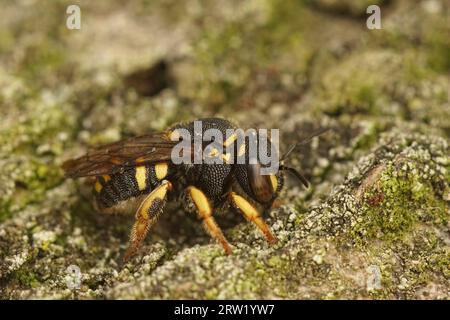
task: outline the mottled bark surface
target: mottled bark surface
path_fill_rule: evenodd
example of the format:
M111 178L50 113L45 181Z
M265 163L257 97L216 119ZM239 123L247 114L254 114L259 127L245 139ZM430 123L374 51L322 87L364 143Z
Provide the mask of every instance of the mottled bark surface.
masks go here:
M365 24L367 1L204 1L142 1L81 1L82 30L68 30L65 25L67 1L5 3L0 13L0 299L33 298L216 298L367 299L448 298L450 287L450 237L449 226L450 176L450 88L450 7L445 0L408 1L404 0L374 1L382 10L382 30L368 30ZM68 158L82 154L91 146L164 128L174 122L216 115L231 119L244 127L281 128L282 150L320 126L334 130L298 149L289 161L304 171L313 184L307 191L290 180L282 196L282 205L265 217L280 241L274 246L269 246L254 227L232 212L216 218L234 247L234 255L226 256L218 245L212 242L195 217L185 213L176 205L170 205L149 235L138 256L121 270L119 266L134 217L96 214L92 206L90 188L82 181L65 180L59 165ZM82 275L81 287L75 291L68 288L69 266L78 266Z

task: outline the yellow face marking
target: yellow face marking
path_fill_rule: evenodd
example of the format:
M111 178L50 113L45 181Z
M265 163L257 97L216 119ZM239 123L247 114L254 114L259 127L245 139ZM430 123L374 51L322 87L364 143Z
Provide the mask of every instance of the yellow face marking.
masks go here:
M103 175L103 180L104 178L105 183L109 181L110 179L111 181L111 177L108 175Z
M237 137L236 133L234 133L228 137L223 144L226 147L232 144L237 138Z
M278 184L277 177L274 175L270 175L270 179L272 186L273 190L276 191L278 186Z
M210 157L214 157L218 155L219 153L218 149L214 148L212 148L209 154Z
M202 191L196 188L197 187L189 186L187 190L189 194L194 202L198 210L201 217L204 218L212 215L212 210L210 204L208 200Z
M142 190L146 189L146 167L144 166L138 166L137 168L136 166L136 171L135 178L138 184L138 188L142 191Z
M233 201L236 205L244 214L249 220L253 220L259 217L259 213L246 199L241 196L237 195L236 193L232 192L231 195Z
M227 154L222 155L222 158L225 163L229 163L231 156L231 154L229 153L225 153Z
M239 149L238 152L238 157L243 156L245 154L246 148L245 143L244 143L242 144L241 144Z
M168 170L168 165L166 162L162 162L155 165L155 169L156 177L158 180L162 180L163 179L167 176Z
M97 180L95 183L94 187L96 192L99 193L100 193L103 187L99 181Z
M163 200L166 196L168 191L172 189L172 185L167 181L161 185L154 190L145 198L137 212L139 216L143 217L144 219L148 219L148 212L153 203L155 199L159 199Z

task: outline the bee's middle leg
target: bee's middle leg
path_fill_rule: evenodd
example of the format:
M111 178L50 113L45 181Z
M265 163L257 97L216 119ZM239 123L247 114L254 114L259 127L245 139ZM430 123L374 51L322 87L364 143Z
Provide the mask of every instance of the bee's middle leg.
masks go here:
M231 246L223 234L222 230L221 230L213 216L213 208L211 203L206 196L203 191L193 186L186 187L186 193L190 200L194 205L199 216L203 220L203 224L207 232L221 244L227 254L231 254L232 252Z
M130 239L130 243L123 260L125 264L134 255L135 255L140 245L145 238L150 228L156 221L163 209L167 199L167 194L172 188L170 181L165 180L149 194L145 198L140 205L136 212L135 218L136 220L131 232Z
M258 210L249 202L243 197L239 195L234 192L230 192L229 197L230 201L235 209L244 215L247 220L255 224L261 231L264 235L268 242L272 244L277 242L277 238L273 235L269 227L265 222L261 216Z

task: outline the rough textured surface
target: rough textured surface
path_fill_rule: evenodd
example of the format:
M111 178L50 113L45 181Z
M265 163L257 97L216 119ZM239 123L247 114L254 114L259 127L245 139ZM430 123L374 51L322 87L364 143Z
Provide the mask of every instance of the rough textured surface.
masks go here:
M65 10L69 2L60 0L38 5L35 1L12 1L1 7L0 32L0 298L133 298L291 298L295 299L404 298L448 299L450 291L450 241L449 220L450 182L450 70L449 5L444 0L408 1L404 0L372 1L382 6L382 31L365 29L365 1L237 1L223 2L209 1L135 1L81 2L82 29L71 31L65 28ZM229 257L205 234L195 217L188 216L176 205L170 205L146 241L139 255L123 268L119 267L133 217L98 215L91 206L90 188L82 181L64 180L60 163L85 151L89 146L164 128L172 122L213 115L231 118L248 127L281 128L284 148L314 129L328 126L334 130L302 147L290 158L292 165L301 167L313 184L307 191L289 182L279 207L266 218L280 240L278 244L270 247L253 227L231 213L217 218L235 249ZM80 289L70 289L71 266L78 266L82 276Z

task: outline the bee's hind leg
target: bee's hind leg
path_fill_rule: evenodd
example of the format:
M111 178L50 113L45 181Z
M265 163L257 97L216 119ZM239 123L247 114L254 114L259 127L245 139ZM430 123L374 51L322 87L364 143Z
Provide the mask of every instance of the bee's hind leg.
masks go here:
M147 195L138 208L135 217L136 220L131 232L129 246L123 258L123 263L128 262L131 257L135 255L140 245L145 238L150 228L156 221L163 210L167 197L168 192L173 188L169 181L165 180L150 193Z
M231 254L232 252L231 246L223 234L222 230L221 230L213 216L213 208L211 203L206 196L203 191L193 186L186 187L186 193L190 201L192 201L199 216L203 220L203 224L207 232L221 244L227 254Z
M247 220L255 224L261 231L264 235L268 242L272 244L277 242L277 238L273 235L269 227L265 222L256 208L243 197L239 195L234 192L230 192L229 195L230 201L233 207L238 211L244 215Z

